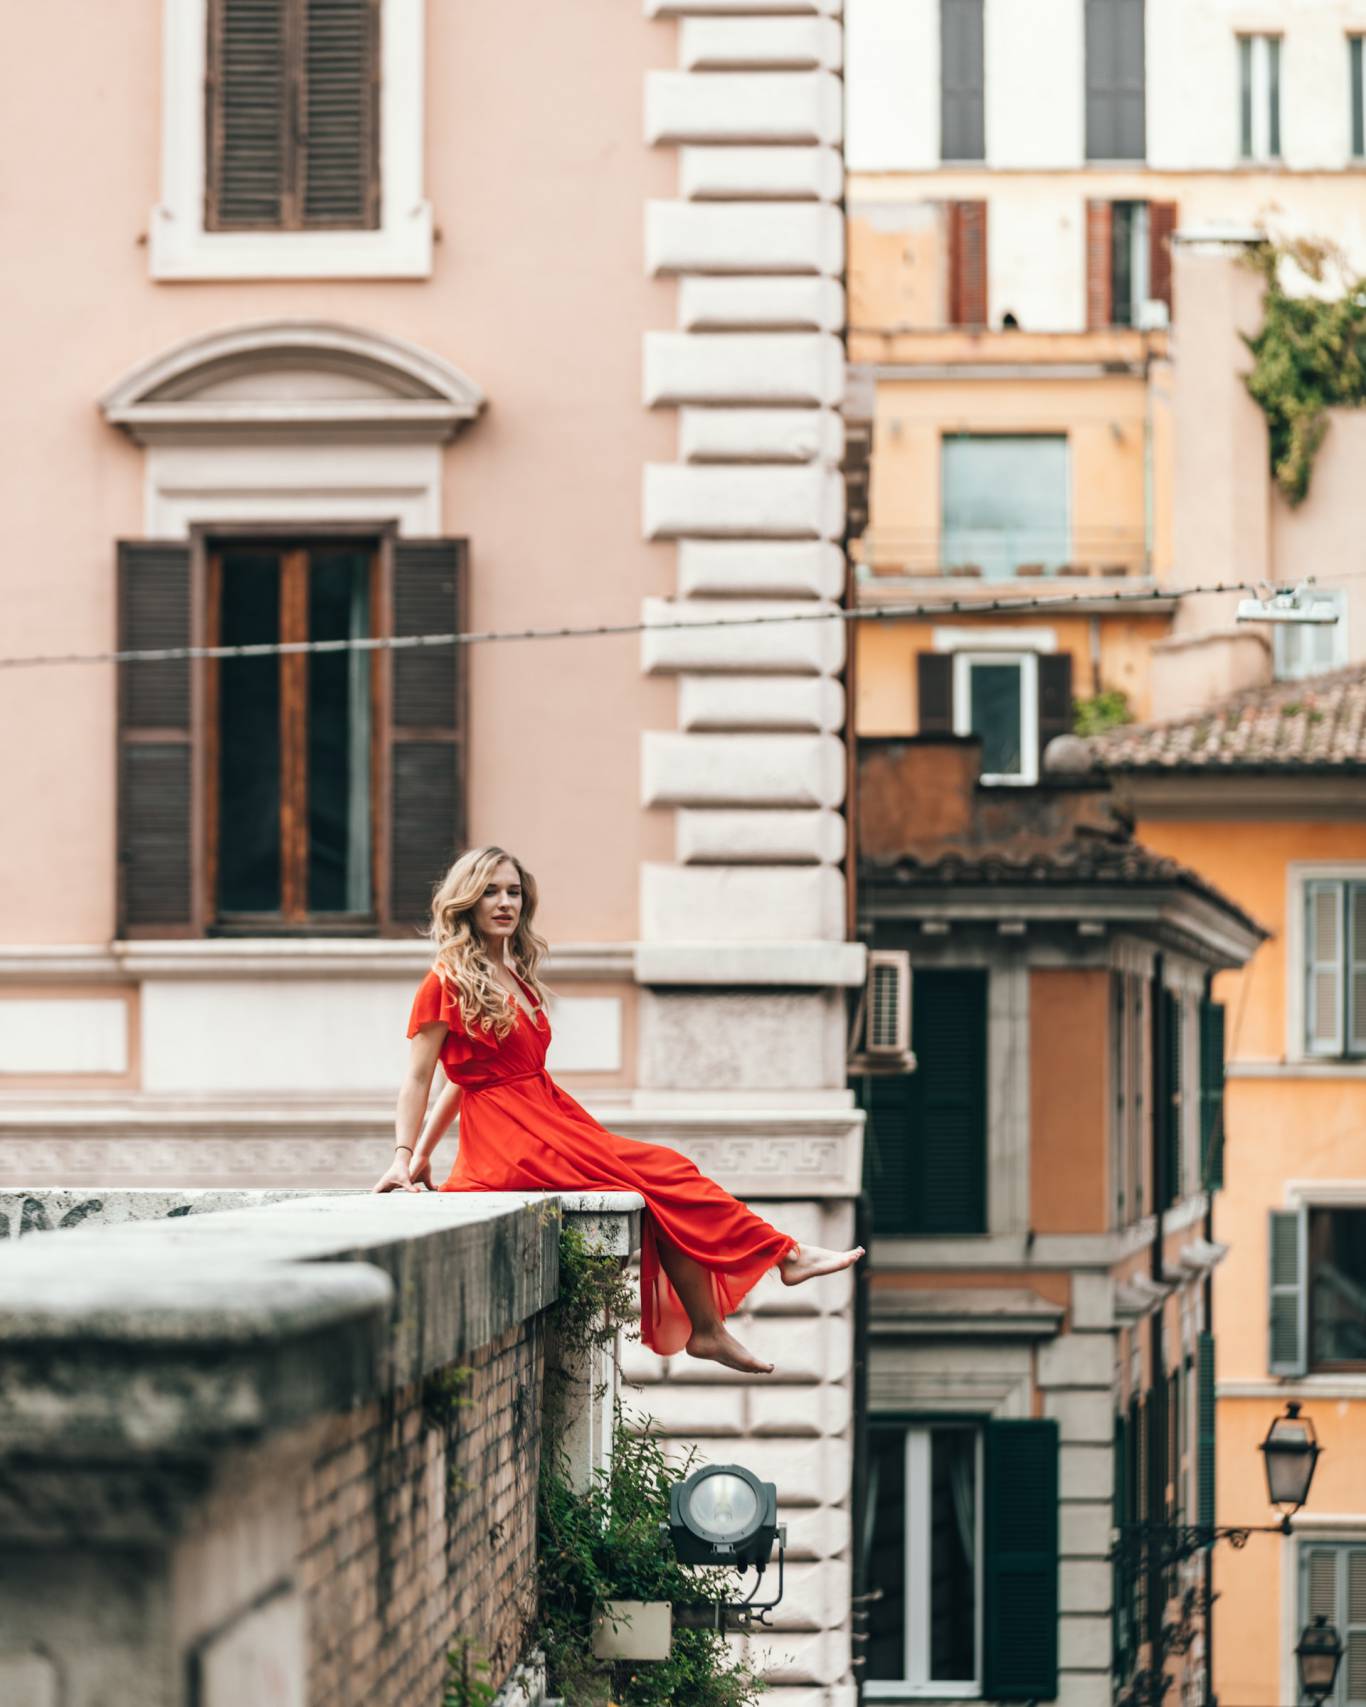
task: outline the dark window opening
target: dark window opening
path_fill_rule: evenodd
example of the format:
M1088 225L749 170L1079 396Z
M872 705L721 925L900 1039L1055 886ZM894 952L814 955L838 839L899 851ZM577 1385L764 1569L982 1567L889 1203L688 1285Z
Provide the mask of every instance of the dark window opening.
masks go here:
M374 912L372 872L372 653L342 651L224 660L217 667L216 693L210 691L210 862L216 855L215 914L224 927L260 920L299 925L310 919L367 920ZM210 598L222 645L357 639L372 636L373 549L367 545L280 546L228 543L211 553Z
M1315 1209L1310 1210L1308 1221L1310 1364L1317 1367L1366 1363L1366 1209Z

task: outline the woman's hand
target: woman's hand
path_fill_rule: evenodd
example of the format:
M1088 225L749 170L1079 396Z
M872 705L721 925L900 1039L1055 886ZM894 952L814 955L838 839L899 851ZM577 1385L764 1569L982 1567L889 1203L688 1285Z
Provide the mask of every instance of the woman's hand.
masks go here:
M424 1161L415 1173L411 1171L409 1155L406 1150L399 1149L395 1152L389 1168L373 1188L373 1193L385 1193L396 1190L417 1193L432 1189L429 1161Z

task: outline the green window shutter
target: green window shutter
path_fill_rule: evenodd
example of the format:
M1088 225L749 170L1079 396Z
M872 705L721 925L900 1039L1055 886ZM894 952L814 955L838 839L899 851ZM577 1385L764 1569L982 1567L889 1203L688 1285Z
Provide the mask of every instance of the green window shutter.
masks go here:
M1164 1077L1162 1096L1157 1110L1162 1172L1162 1190L1159 1208L1167 1208L1182 1196L1182 1166L1181 1119L1183 1080L1182 1035L1183 1003L1181 997L1164 987L1161 992L1162 1046Z
M912 1045L919 1065L912 1078L917 1100L913 1109L911 1230L919 1234L980 1234L987 1230L986 1195L987 1106L986 1085L987 973L973 969L919 973L915 990Z
M988 1422L985 1433L984 1558L984 1696L994 1700L1055 1699L1057 1694L1058 1563L1058 1482L1059 1434L1054 1420Z
M1308 1369L1308 1260L1307 1211L1302 1208L1289 1211L1271 1211L1269 1221L1269 1372L1274 1375L1303 1375Z
M1207 999L1202 1001L1200 1013L1200 1114L1202 1181L1206 1190L1222 1189L1224 1182L1225 1023L1225 1006Z
M864 1149L864 1186L870 1201L874 1234L885 1236L906 1235L915 1231L913 1149L914 1118L917 1095L916 1074L904 1073L887 1076L864 1076L859 1083L859 1100L867 1115Z
M1197 1504L1197 1521L1201 1526L1212 1527L1215 1522L1216 1496L1216 1423L1215 1344L1214 1335L1207 1331L1199 1334L1197 1342L1197 1469L1198 1481Z

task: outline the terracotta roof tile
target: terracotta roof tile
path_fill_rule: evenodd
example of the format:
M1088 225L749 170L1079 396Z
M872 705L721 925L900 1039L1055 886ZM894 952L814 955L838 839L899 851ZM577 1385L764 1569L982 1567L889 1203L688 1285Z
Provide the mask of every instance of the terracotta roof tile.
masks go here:
M1091 748L1102 768L1117 771L1161 769L1215 771L1253 770L1366 769L1366 665L1312 678L1280 682L1242 693L1197 714L1168 722L1122 727L1092 739Z

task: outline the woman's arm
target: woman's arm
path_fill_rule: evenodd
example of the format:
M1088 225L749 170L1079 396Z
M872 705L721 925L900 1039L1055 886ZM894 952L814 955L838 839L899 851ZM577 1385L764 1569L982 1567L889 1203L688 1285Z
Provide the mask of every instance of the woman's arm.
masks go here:
M462 1087L447 1080L417 1142L410 1166L410 1172L413 1179L432 1188L431 1160L441 1139L449 1129L459 1110L462 1098Z
M443 1023L435 1022L421 1026L411 1041L408 1066L400 1089L396 1111L395 1150L390 1167L374 1188L375 1192L386 1192L397 1189L415 1192L425 1189L412 1176L412 1159L419 1141L418 1136L426 1110L432 1079L448 1027Z

